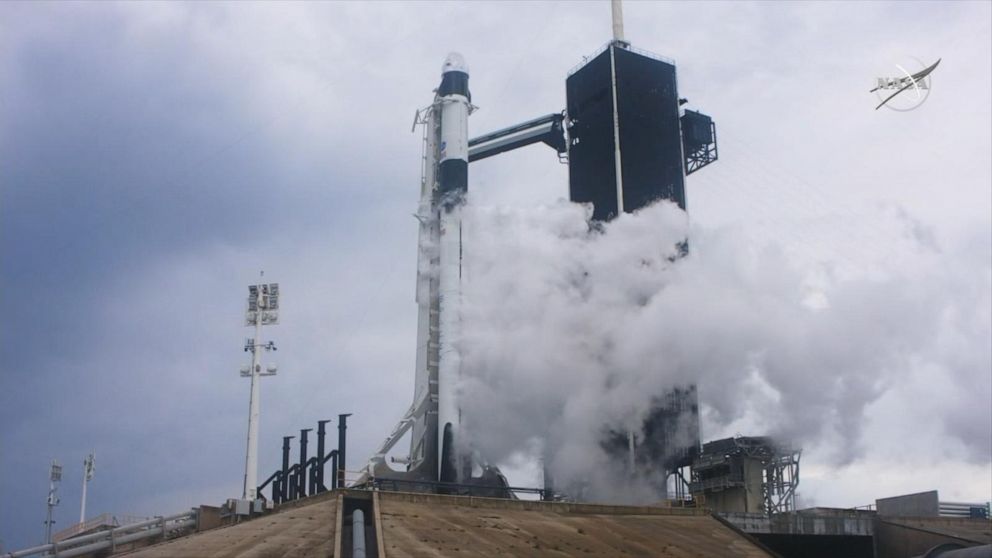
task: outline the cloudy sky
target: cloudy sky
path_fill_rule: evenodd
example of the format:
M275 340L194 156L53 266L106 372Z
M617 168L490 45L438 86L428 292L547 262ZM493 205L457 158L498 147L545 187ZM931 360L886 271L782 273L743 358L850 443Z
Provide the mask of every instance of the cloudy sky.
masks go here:
M263 379L260 479L277 467L281 437L342 412L352 412L350 466L358 466L395 424L412 398L416 308L413 304L421 137L409 132L415 109L429 104L446 52L460 50L470 65L475 112L469 126L477 134L564 108L565 74L610 38L609 3L554 2L229 4L225 3L3 3L0 7L0 472L0 548L19 548L42 540L48 465L53 458L66 465L56 530L78 519L83 457L95 450L98 469L89 489L88 513L155 515L240 496L248 398L242 319L246 289L261 269L284 290L282 324L265 332L278 343L279 376ZM688 179L689 221L714 278L718 255L776 254L813 294L848 292L839 306L858 309L809 326L811 340L843 333L867 356L875 346L908 355L896 369L869 370L852 418L844 405L811 407L829 425L804 443L802 497L811 505L854 506L895 494L938 489L945 500L992 500L992 342L989 337L992 318L992 5L986 2L896 3L626 3L626 36L635 46L677 60L681 95L717 120L721 161ZM547 148L537 146L472 165L472 204L494 208L531 208L567 198L567 171ZM790 421L800 414L780 389L760 404L728 404L732 394L707 389L702 379L703 438L777 431L776 408ZM941 61L929 100L913 112L875 111L874 81L911 57ZM751 255L721 274L767 284L739 271L770 260ZM826 373L827 364L794 358L790 365ZM713 296L774 295L742 288ZM773 326L755 341L775 345ZM867 359L828 361L863 367Z

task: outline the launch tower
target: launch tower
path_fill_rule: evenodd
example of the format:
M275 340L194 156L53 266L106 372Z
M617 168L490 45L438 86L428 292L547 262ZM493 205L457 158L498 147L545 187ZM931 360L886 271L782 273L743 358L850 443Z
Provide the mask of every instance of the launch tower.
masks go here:
M474 462L457 443L460 410L453 385L462 369L457 346L450 341L458 335L461 288L461 219L459 209L468 187L468 163L536 143L549 144L569 167L569 199L593 205L593 221L606 221L666 199L686 209L685 176L717 160L715 125L708 115L680 108L688 101L679 97L675 63L633 48L623 37L619 0L613 0L614 39L568 74L566 81L567 109L468 140L467 119L473 108L468 90L468 69L460 55L448 55L432 105L418 112L414 123L424 125L423 175L419 210L420 232L417 298L419 311L415 396L413 404L370 462L366 478L384 478L426 486L436 482L433 490L461 492L467 486L469 494L508 495L506 481L496 469ZM676 487L687 486L678 471L691 463L699 448L698 406L695 386L686 385L658 394L641 430L635 434L604 424L602 447L632 474L667 479L673 472L680 480ZM407 432L411 433L410 455L392 461L406 466L406 471L396 471L386 464L386 456ZM658 487L663 495L667 482Z

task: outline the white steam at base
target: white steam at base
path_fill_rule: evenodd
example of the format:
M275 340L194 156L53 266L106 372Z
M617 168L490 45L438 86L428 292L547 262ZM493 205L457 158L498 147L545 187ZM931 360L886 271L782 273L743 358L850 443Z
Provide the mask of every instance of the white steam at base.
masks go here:
M932 254L920 254L918 264L898 276L876 273L870 278L839 279L812 264L801 265L772 246L753 246L731 232L689 231L686 215L670 203L659 204L591 230L586 207L565 203L530 209L463 206L465 249L461 337L456 341L464 371L457 389L463 434L474 449L492 463L519 461L521 454L540 455L543 441L547 467L561 486L574 482L590 483L589 495L598 500L650 501L652 494L624 493L616 469L600 446L605 425L619 425L637 432L653 399L675 385L698 384L706 440L729 425L744 424L801 445L819 445L833 463L848 463L860 453L860 432L866 407L910 370L930 366L968 382L977 375L948 356L948 339L956 340L978 356L958 361L992 370L992 351L975 340L989 337L990 269L979 261L980 277L963 283ZM979 456L989 456L989 440L968 440ZM677 244L689 237L689 256L677 258ZM977 411L989 425L987 405Z

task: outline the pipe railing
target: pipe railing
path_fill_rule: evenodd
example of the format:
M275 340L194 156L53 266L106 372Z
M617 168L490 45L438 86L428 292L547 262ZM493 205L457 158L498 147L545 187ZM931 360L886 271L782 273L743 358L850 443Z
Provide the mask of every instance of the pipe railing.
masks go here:
M394 479L377 477L369 480L368 487L374 490L391 491L415 491L426 489L431 492L473 495L488 495L493 493L531 494L539 496L541 500L549 499L554 497L554 493L548 489L538 488L453 483L447 482Z
M52 535L52 542L59 542L91 529L102 526L118 527L122 524L116 521L116 517L108 513L104 513L100 515L80 523L76 524L58 532Z
M42 554L46 554L55 558L70 558L109 549L113 549L117 546L149 538L160 536L165 537L175 531L196 526L198 513L195 509L188 512L165 517L158 517L145 521L68 539L56 543L41 545L0 555L0 558L23 558Z
M351 414L338 414L338 449L327 451L325 440L328 430L326 426L331 420L318 420L316 456L309 456L308 435L313 429L301 429L299 437L299 454L298 461L290 465L291 440L297 436L284 436L282 448L282 467L274 472L257 487L257 494L261 497L264 489L271 485L272 503L279 504L318 494L331 489L344 487L343 469L345 464L347 419ZM325 465L331 461L330 487L325 484Z

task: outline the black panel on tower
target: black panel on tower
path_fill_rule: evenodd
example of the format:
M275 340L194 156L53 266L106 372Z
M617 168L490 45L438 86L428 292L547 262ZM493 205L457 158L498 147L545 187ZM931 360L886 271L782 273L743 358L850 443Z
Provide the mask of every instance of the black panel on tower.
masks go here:
M622 169L623 204L625 212L632 212L661 199L674 201L684 210L686 206L684 183L682 145L679 122L679 110L675 66L622 48L614 48L617 80L617 91Z
M667 62L631 51L612 42L607 48L569 76L566 81L567 113L570 120L569 173L570 199L575 202L594 203L594 220L608 220L618 215L618 189L622 189L623 211L632 212L661 199L672 200L684 209L686 205L684 185L682 142L679 121L679 105L675 66ZM613 78L616 74L616 111L619 121L621 180L616 177Z
M675 65L631 50L624 43L613 42L568 77L566 82L567 114L569 121L569 178L570 198L573 202L593 203L593 220L607 221L616 217L620 211L633 212L660 200L671 200L684 210L686 205L683 143ZM699 447L699 418L695 385L672 387L655 397L642 425L635 433L614 425L607 425L600 445L618 463L625 463L629 474L652 480L661 495L666 493L668 474L690 464ZM703 137L694 141L705 143L692 148L708 154L710 139ZM708 132L713 127L708 121L700 125ZM617 171L617 137L619 141L619 177Z
M617 215L616 178L614 160L614 132L610 50L606 49L566 79L567 111L571 125L569 132L569 185L571 202L592 203L594 207L594 220L609 220Z

